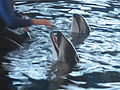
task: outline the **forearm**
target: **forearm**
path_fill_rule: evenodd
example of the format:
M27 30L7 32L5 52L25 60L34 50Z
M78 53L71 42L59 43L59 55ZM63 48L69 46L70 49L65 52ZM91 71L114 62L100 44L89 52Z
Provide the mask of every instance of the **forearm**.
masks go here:
M0 0L0 17L5 25L8 27L12 28L12 29L20 27L24 27L32 25L31 24L31 20L23 19L21 18L21 14L20 16L18 12L17 14L14 10L13 3L13 1L11 0ZM9 1L9 3L7 2Z
M51 26L52 25L51 21L50 21L46 19L32 19L31 21L32 25L40 25Z

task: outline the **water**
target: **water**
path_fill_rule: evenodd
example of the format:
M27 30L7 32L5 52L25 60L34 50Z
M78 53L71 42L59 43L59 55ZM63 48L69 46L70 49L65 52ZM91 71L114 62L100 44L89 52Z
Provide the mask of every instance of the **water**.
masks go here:
M65 0L61 0L59 1L41 1L33 3L29 3L17 2L17 9L23 12L28 15L32 18L46 18L51 20L56 27L54 30L60 31L70 39L70 32L71 26L72 14L79 14L83 15L86 19L91 29L90 34L83 44L76 47L77 52L80 57L80 62L73 68L71 72L66 74L61 77L54 76L54 74L51 76L49 73L52 60L51 43L49 35L50 30L43 26L30 26L30 33L33 38L27 41L23 44L24 49L19 49L14 51L8 52L5 58L8 59L1 62L1 83L0 87L3 88L1 90L56 90L60 89L65 90L108 90L106 89L113 90L119 90L120 88L120 31L120 1L118 0Z

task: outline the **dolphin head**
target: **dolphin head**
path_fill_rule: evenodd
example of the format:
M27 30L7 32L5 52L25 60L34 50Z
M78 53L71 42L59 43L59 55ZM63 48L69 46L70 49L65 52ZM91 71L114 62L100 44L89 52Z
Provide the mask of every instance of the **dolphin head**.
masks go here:
M75 14L73 15L72 26L72 32L76 33L89 34L90 30L90 29L85 19L82 15Z
M72 37L72 41L74 45L76 45L84 43L84 41L88 36L90 32L90 29L85 19L82 15L74 14L73 17L71 29L73 31L71 33Z
M61 32L57 31L56 33L52 32L51 31L50 37L51 35L52 44L53 50L52 48L53 52L53 59L55 60L59 60L61 62L66 62L70 64L75 64L78 60L79 59L77 55L77 53L73 45L72 44Z

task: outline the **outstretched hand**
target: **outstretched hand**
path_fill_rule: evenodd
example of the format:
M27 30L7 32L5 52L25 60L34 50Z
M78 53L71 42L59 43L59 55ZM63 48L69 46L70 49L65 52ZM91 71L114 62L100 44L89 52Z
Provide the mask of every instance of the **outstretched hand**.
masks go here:
M52 26L52 22L46 19L33 19L32 22L33 25L44 25L48 27L48 28L52 28L53 24Z

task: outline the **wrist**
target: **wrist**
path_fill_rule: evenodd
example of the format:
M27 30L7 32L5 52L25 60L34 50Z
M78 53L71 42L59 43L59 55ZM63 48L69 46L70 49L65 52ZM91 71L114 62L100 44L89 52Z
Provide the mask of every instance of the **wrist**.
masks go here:
M34 20L31 20L31 23L35 25L36 24L36 20L32 19Z

